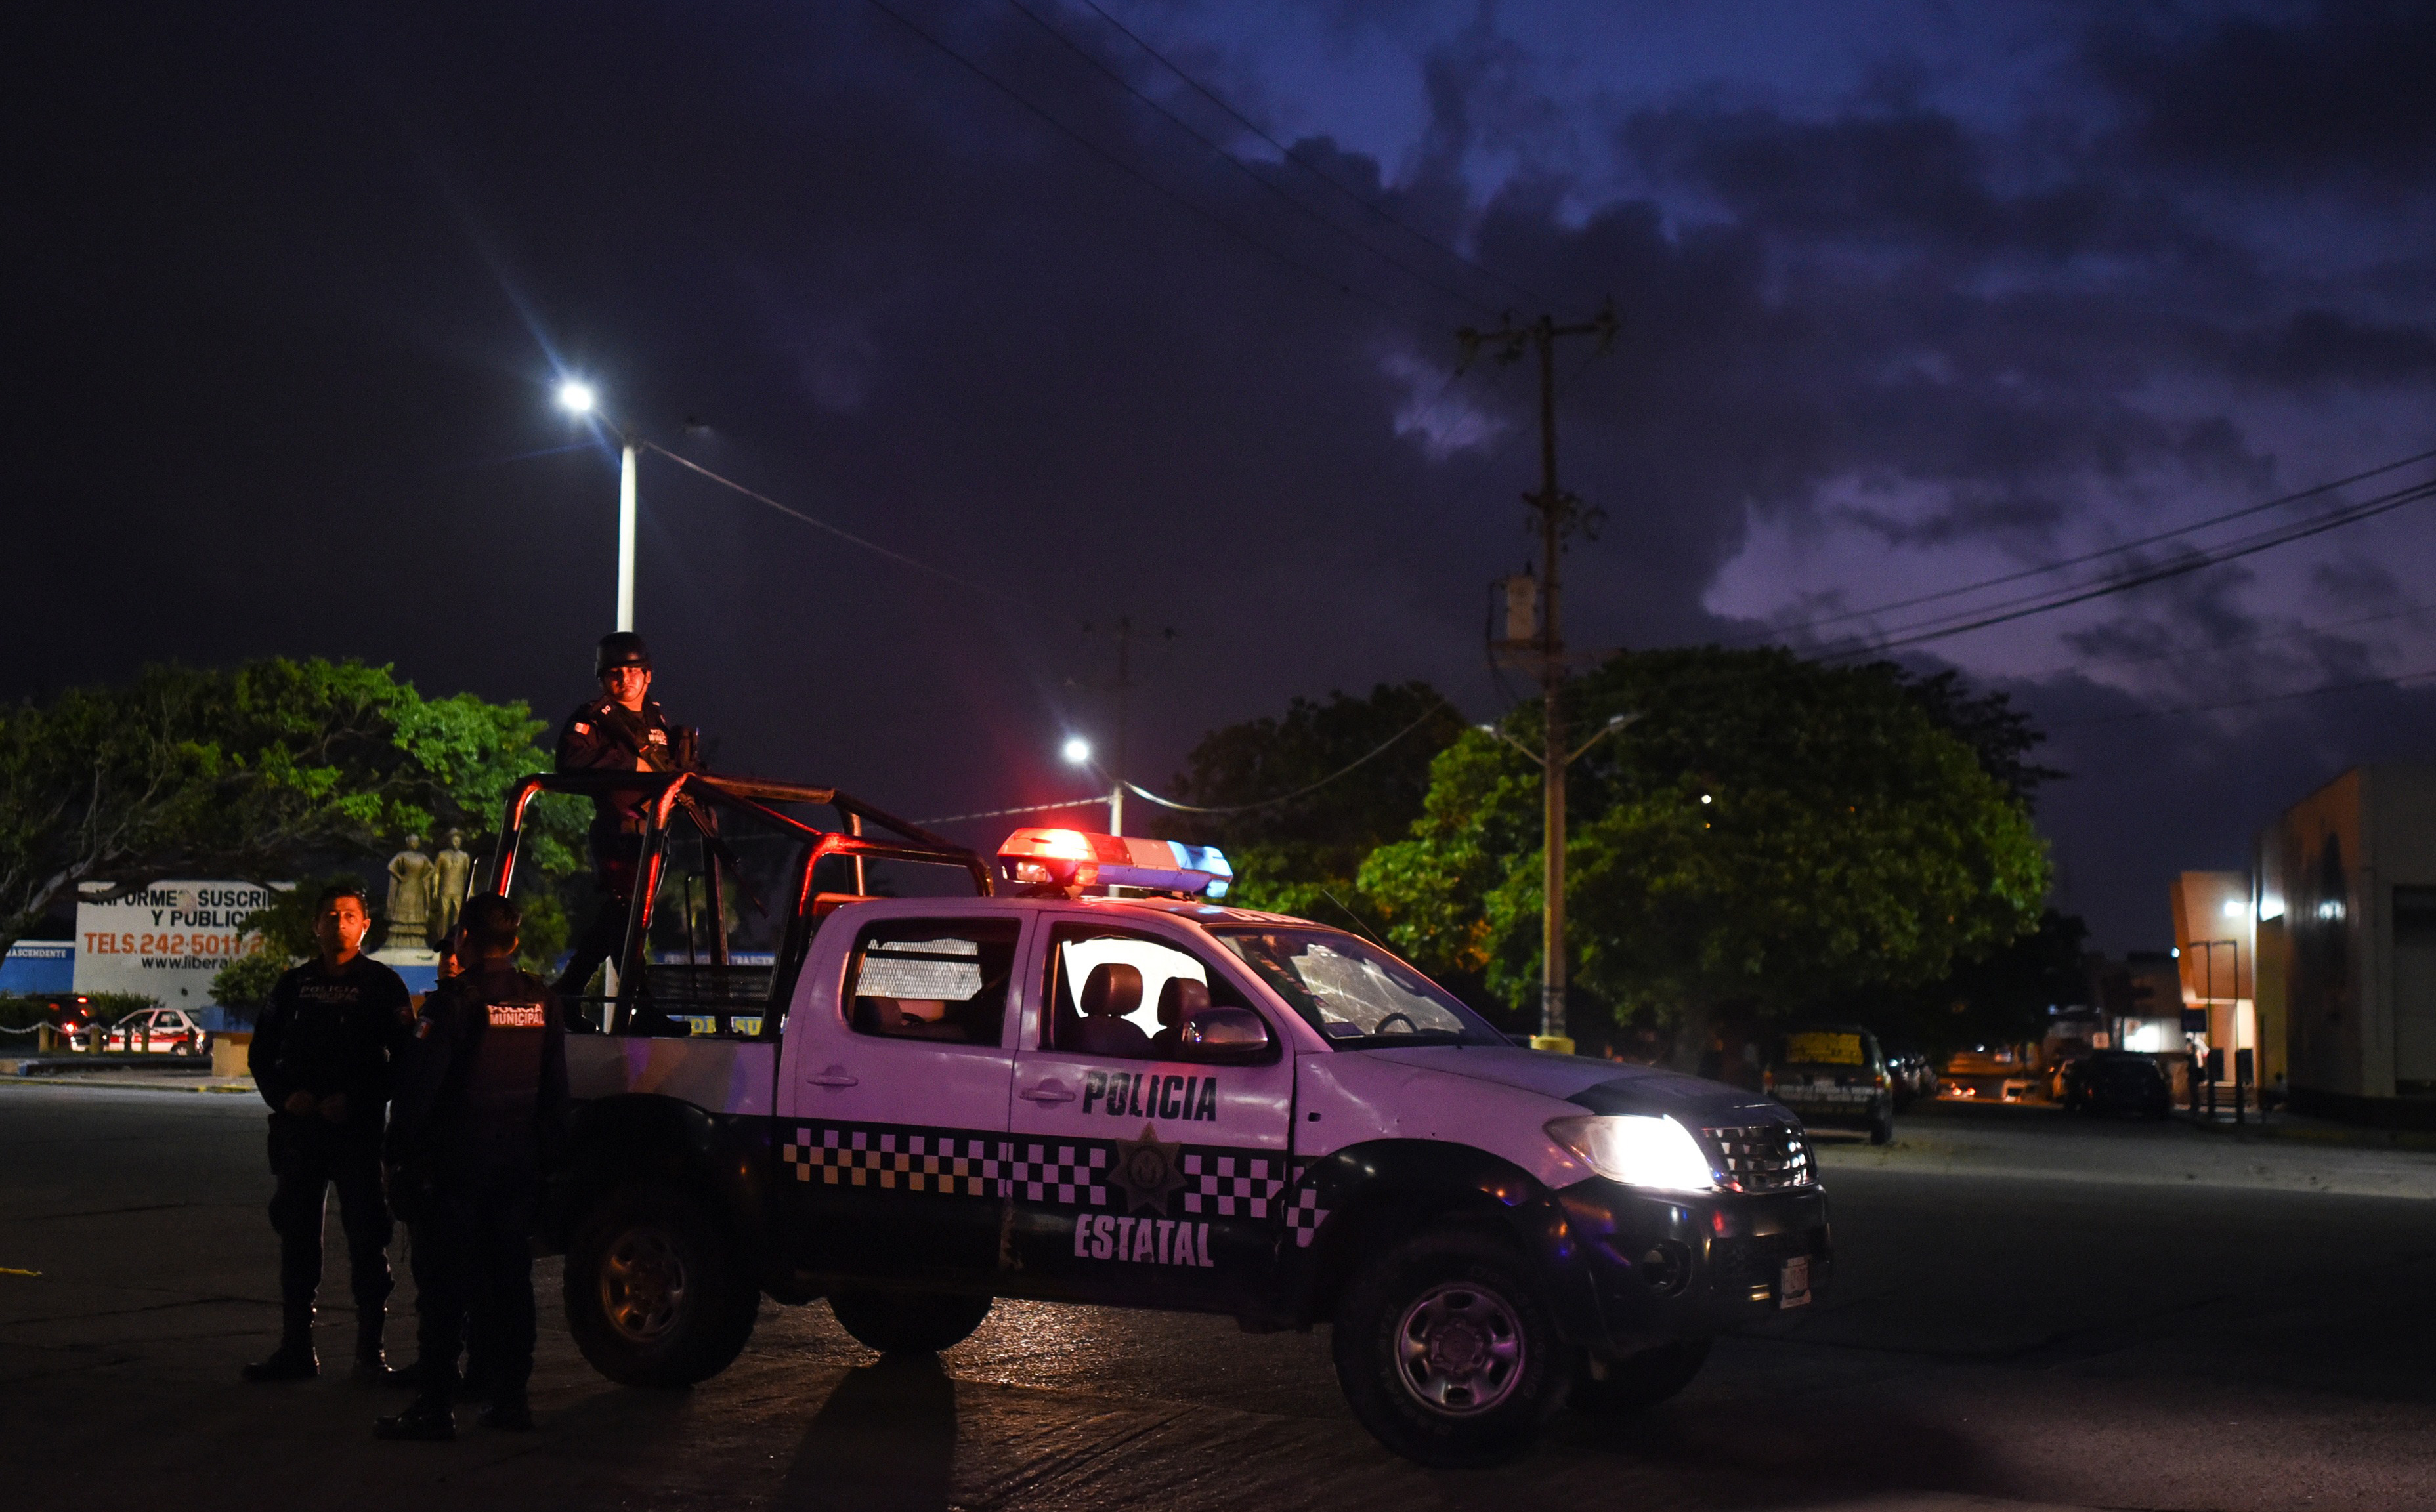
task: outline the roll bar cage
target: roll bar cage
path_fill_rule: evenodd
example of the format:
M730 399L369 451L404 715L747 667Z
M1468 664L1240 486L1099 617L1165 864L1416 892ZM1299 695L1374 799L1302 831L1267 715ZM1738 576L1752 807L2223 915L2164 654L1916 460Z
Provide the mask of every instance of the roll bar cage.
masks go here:
M834 789L706 773L656 773L588 771L532 774L519 780L507 798L488 891L508 897L514 880L525 817L534 796L544 792L587 797L639 792L647 796L645 827L618 971L618 1017L630 1018L640 973L632 969L650 923L666 857L661 841L672 810L700 803L749 809L762 820L799 832L809 844L790 911L796 949L809 941L809 924L839 904L862 896L864 860L895 860L956 867L972 878L975 896L993 895L992 870L982 855ZM855 893L813 895L811 888L821 861L834 856L854 860ZM799 803L831 808L845 820L844 832L815 828L770 806L778 803ZM713 941L713 965L727 965L723 930Z

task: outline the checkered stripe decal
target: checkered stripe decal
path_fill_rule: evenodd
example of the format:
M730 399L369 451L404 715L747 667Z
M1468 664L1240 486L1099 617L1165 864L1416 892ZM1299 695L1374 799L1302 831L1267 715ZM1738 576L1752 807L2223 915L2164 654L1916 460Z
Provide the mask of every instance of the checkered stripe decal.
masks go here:
M821 1182L944 1194L1005 1198L1018 1194L1026 1201L1105 1207L1111 1201L1104 1180L1110 1154L1106 1146L1018 1142L1007 1139L798 1125L792 1140L782 1143L780 1154L799 1183Z
M1309 1247L1319 1227L1329 1217L1331 1209L1322 1205L1323 1195L1318 1183L1307 1179L1313 1167L1313 1162L1299 1162L1295 1169L1296 1189L1285 1207L1285 1219L1298 1247Z
M1245 1216L1261 1220L1273 1216L1273 1205L1284 1185L1284 1162L1280 1159L1186 1153L1181 1161L1188 1185L1182 1195L1187 1214L1213 1213L1224 1217Z

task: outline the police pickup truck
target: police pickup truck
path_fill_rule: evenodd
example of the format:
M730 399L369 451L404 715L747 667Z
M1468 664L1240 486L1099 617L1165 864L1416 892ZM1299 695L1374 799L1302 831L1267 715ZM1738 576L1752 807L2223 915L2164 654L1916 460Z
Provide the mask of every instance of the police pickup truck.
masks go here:
M1694 1378L1718 1330L1812 1303L1832 1260L1826 1202L1801 1123L1768 1098L1668 1071L1522 1050L1430 980L1368 939L1298 919L1226 905L1227 862L1214 850L1065 830L1018 830L992 863L833 791L709 775L581 774L528 778L512 797L491 885L514 898L548 887L521 852L531 806L547 795L649 789L649 828L629 898L625 952L569 1010L599 1033L568 1038L575 1105L541 1237L565 1255L565 1304L574 1336L594 1366L618 1382L679 1386L717 1374L742 1349L763 1296L789 1306L825 1299L844 1330L875 1350L939 1350L970 1335L1000 1296L1227 1314L1254 1333L1330 1324L1335 1370L1358 1418L1389 1448L1429 1465L1480 1464L1518 1453L1560 1407L1614 1416L1664 1399Z

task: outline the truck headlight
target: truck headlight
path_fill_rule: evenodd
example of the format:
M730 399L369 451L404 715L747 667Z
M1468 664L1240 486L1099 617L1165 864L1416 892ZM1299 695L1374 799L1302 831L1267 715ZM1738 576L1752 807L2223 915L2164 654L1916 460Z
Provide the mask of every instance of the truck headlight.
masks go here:
M1702 1191L1715 1189L1716 1181L1708 1157L1693 1135L1673 1118L1661 1116L1579 1116L1554 1120L1544 1127L1555 1141L1582 1158L1604 1177L1630 1186L1668 1191Z

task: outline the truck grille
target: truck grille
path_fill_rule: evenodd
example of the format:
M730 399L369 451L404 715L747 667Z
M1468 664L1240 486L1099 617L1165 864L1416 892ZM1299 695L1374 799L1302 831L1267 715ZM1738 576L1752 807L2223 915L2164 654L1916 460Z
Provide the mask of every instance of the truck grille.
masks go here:
M1811 1185L1816 1180L1813 1157L1802 1130L1797 1124L1772 1122L1738 1127L1703 1129L1718 1156L1726 1186L1734 1191L1749 1193L1776 1191Z

